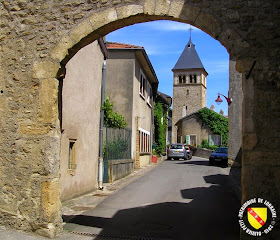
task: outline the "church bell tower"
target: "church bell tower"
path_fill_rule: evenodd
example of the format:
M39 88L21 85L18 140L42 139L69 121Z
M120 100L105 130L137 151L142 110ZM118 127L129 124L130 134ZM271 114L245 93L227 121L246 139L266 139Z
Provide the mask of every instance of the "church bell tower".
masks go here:
M186 46L174 67L172 70L173 72L173 100L172 123L172 142L178 142L177 137L177 130L175 126L178 120L206 106L206 96L207 82L206 78L208 74L205 69L195 49L195 45L192 43L191 36Z

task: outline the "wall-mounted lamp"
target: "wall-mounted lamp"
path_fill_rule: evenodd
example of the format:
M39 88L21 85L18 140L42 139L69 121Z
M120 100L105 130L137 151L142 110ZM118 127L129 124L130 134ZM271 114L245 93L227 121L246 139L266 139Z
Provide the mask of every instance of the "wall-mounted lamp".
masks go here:
M218 97L215 101L218 105L222 103L224 101L220 98L220 94L221 95L226 98L228 105L230 105L232 101L232 98L229 98L225 96L222 94L218 93Z

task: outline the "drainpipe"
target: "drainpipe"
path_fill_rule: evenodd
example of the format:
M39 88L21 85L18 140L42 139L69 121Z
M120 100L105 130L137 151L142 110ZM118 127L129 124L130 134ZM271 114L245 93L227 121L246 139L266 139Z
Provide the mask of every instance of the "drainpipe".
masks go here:
M106 73L106 60L104 60L102 70L102 80L101 99L101 107L100 126L99 145L99 162L98 169L98 181L99 189L102 190L103 188L103 174L104 170L103 161L103 136L104 118L104 112L103 108L105 96L105 91Z

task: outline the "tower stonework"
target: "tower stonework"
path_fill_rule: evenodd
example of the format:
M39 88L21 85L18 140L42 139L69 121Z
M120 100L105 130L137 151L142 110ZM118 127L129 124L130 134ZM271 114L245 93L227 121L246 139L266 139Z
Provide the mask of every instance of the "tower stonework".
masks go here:
M195 46L192 42L190 37L190 39L184 50L178 60L173 69L173 102L172 125L172 142L184 142L184 139L177 139L177 129L175 125L179 119L196 111L206 106L207 75L208 75L195 49Z

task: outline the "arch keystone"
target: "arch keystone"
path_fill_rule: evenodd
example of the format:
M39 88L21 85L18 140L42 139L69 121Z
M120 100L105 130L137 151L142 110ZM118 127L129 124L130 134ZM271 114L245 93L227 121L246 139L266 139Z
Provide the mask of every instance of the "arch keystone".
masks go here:
M109 23L117 20L118 19L117 14L117 12L115 8L111 8L101 12L95 13L90 17L90 22L95 30Z
M144 3L144 14L153 15L155 11L155 6L156 6L155 2L157 1L153 0L145 0Z
M129 6L125 6L117 8L117 13L118 19L122 19L135 15L139 14L143 14L144 12L144 7L141 5L127 5Z
M169 0L156 0L155 13L155 15L162 15L160 16L168 15L168 13L170 9L171 1Z

